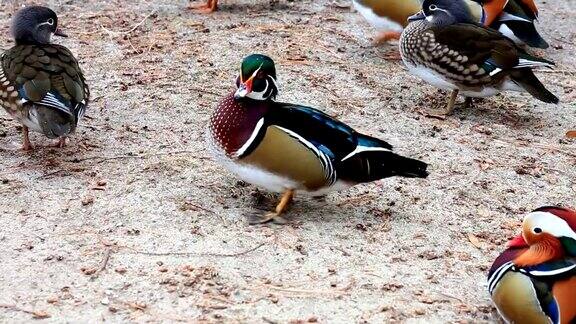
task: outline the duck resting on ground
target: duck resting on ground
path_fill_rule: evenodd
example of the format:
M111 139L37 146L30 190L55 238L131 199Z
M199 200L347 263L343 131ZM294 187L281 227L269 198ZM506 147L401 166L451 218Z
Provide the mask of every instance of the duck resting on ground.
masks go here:
M424 178L428 175L426 163L414 159L403 157L392 152L392 146L382 140L358 133L349 126L314 108L275 101L278 91L276 68L272 59L265 55L253 54L243 60L236 84L237 89L225 97L218 105L210 120L207 142L214 153L216 160L245 181L273 192L282 193L282 198L275 211L264 216L257 223L272 221L283 222L281 216L296 191L308 192L314 195L320 195L329 191L346 188L358 184L395 176Z
M30 6L22 9L16 13L12 20L11 30L15 40L15 46L3 53L0 57L0 103L7 111L13 117L23 125L23 149L28 151L32 148L29 138L29 129L43 134L49 138L59 138L58 146L63 147L67 136L75 131L79 120L83 116L89 97L89 91L82 72L75 57L66 47L50 43L52 35L67 37L58 27L58 19L55 13L49 8L37 6Z

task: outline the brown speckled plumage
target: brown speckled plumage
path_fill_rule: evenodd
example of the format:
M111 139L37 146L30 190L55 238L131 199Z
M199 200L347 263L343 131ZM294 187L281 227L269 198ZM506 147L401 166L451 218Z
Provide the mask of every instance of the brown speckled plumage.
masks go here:
M48 92L55 92L63 99L71 103L86 102L89 96L89 91L79 66L76 60L68 49L59 45L17 45L3 54L1 58L0 83L1 104L10 114L18 116L18 110L24 103L22 96L16 90L21 87L25 94L27 102L40 102Z
M484 68L480 67L478 63L471 62L470 57L466 54L459 51L437 41L435 34L428 22L424 20L420 20L412 23L405 29L400 42L401 54L405 60L416 66L424 66L437 72L453 82L465 87L478 87L497 82L503 78L498 75L498 79L492 78Z
M400 40L400 47L402 59L410 71L434 86L452 92L446 111L448 115L452 112L457 94L459 93L467 97L489 97L506 90L526 91L541 101L549 103L558 103L558 98L545 88L532 71L533 68L544 67L551 68L555 63L528 54L511 40L499 32L476 23L462 0L426 0L423 4L423 10L410 18L411 22L405 29Z

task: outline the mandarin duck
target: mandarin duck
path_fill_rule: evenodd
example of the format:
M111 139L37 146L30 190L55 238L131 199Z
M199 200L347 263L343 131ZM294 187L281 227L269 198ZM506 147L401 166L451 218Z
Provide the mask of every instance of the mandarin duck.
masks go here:
M533 68L543 67L552 68L554 63L544 59L533 57L517 46L514 42L497 31L473 22L464 0L425 0L421 11L408 19L412 21L403 32L400 42L400 51L404 63L412 74L437 87L452 92L445 114L450 115L454 108L456 98L459 92L466 97L486 97L495 95L506 90L526 92L545 103L559 103L558 98L545 88L532 71Z
M474 21L498 30L519 43L525 43L532 47L545 48L549 46L542 38L535 29L534 22L537 18L538 12L533 0L464 0ZM353 4L357 11L375 28L382 32L376 39L376 44L392 39L399 39L403 28L407 26L409 17L419 11L422 6L422 0L353 0Z
M414 159L403 157L392 152L392 146L382 140L358 133L349 126L314 108L274 101L279 91L274 61L266 55L254 54L244 58L236 83L237 89L225 97L218 105L210 120L208 133L208 143L217 161L244 181L283 195L274 212L267 214L254 223L263 223L269 221L284 222L281 216L297 190L317 195L358 184L394 176L426 178L428 174L426 163Z
M50 43L52 35L67 37L58 27L58 17L49 7L31 6L19 10L12 19L11 31L15 40L15 46L4 52L0 58L0 102L10 115L23 124L23 150L31 149L28 133L29 129L42 133L49 138L59 138L58 146L64 146L66 136L74 132L79 120L83 116L89 97L89 91L82 72L75 57L66 47Z
M542 207L528 214L523 221L522 233L510 241L507 249L494 261L488 276L488 286L491 297L499 312L506 322L513 323L546 323L571 324L576 323L576 212L571 210L557 207Z

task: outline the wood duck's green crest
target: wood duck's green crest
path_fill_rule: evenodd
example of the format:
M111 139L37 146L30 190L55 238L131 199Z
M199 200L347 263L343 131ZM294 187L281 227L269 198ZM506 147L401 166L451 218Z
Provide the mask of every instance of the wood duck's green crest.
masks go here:
M12 20L11 32L17 44L49 44L52 35L67 37L58 27L58 19L56 13L47 7L37 6L29 6L18 11L14 16Z
M236 99L245 98L250 98L256 100L274 100L278 93L278 87L276 79L276 71L274 62L270 57L260 54L253 54L248 56L242 61L240 74L237 80L237 86L238 88L234 96Z
M462 0L425 0L422 5L422 9L423 10L408 18L409 21L413 21L425 19L431 23L438 26L443 26L458 23L474 23L475 21L470 11L470 7Z

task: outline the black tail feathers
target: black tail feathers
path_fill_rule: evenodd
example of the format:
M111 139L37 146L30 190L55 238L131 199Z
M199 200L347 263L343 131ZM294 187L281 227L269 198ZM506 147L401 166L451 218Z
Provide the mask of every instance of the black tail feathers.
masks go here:
M501 23L504 24L510 29L515 36L527 45L531 47L545 49L549 47L549 45L541 36L536 29L534 22L530 22L517 20L509 20Z
M512 80L522 87L524 89L533 96L543 102L550 103L558 104L560 100L556 96L546 89L542 83L538 79L534 74L532 70L528 68L524 68L513 71L511 75Z
M427 171L427 164L419 160L403 157L390 151L364 151L353 156L342 162L338 173L343 180L349 180L355 182L368 182L390 177L397 176L412 178L426 178L429 174Z

